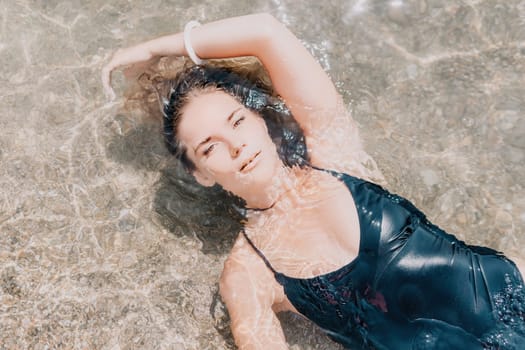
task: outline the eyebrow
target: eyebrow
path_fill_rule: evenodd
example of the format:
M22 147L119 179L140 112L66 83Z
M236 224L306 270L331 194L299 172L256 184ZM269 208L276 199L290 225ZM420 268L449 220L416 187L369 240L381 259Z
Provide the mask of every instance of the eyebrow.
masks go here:
M207 143L212 139L210 138L212 137L208 136L195 147L194 148L194 153L197 153L197 150L203 145ZM242 109L242 107L238 107L240 108L237 108L230 113L227 118L227 123L228 121L228 124L238 111Z
M242 109L242 107L240 107L236 109L228 116L227 121L230 122L231 120L235 115L238 111Z

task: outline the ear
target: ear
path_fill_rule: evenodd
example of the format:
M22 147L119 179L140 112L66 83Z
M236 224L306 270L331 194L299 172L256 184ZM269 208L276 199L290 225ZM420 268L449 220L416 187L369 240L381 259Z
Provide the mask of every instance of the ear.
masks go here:
M193 176L194 176L198 183L205 187L210 187L214 185L215 183L215 181L211 178L200 171L199 170L195 170L194 172L193 170Z

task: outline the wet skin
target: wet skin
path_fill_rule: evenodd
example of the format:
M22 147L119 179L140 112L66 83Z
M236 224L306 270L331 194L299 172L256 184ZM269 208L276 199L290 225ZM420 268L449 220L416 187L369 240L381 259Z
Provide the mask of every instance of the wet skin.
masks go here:
M205 186L210 186L216 183L220 185L225 189L245 199L250 207L264 207L269 205L273 200L268 190L274 186L272 182L276 174L283 165L277 153L276 148L268 133L264 120L257 114L241 105L236 99L222 91L207 92L197 93L184 108L178 131L178 137L186 147L188 156L197 165L194 175L198 182Z

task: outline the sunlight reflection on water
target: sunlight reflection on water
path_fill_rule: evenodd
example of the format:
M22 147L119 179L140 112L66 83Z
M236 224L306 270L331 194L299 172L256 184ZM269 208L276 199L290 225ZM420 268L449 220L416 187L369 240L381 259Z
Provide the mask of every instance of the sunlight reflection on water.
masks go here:
M389 189L412 200L435 223L470 243L485 245L523 256L525 217L525 137L525 87L525 7L522 1L418 1L334 0L326 1L256 0L241 2L222 0L200 2L159 0L151 1L92 1L6 2L0 15L1 95L0 174L0 347L10 349L74 348L79 349L219 349L232 347L227 318L217 299L217 281L236 226L233 222L210 219L217 210L230 210L224 202L197 213L189 205L199 193L172 193L176 185L189 189L194 185L168 157L155 124L121 111L103 98L98 76L104 60L114 49L178 30L190 19L202 21L267 10L288 25L304 42L336 82L361 129L366 146L386 176ZM340 349L313 327L294 315L283 315L284 330L293 349ZM231 233L205 242L200 231L182 224L188 216L213 237L220 227ZM121 93L124 88L121 77L117 76Z

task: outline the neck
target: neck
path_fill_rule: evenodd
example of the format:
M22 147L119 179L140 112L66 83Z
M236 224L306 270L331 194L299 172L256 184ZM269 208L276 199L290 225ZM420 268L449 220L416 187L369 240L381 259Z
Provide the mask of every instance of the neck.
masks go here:
M290 168L285 166L281 166L276 171L274 175L267 184L260 186L256 189L253 187L249 188L248 193L243 197L246 201L248 209L259 210L267 210L275 207L293 192L300 180L302 171L298 168Z

